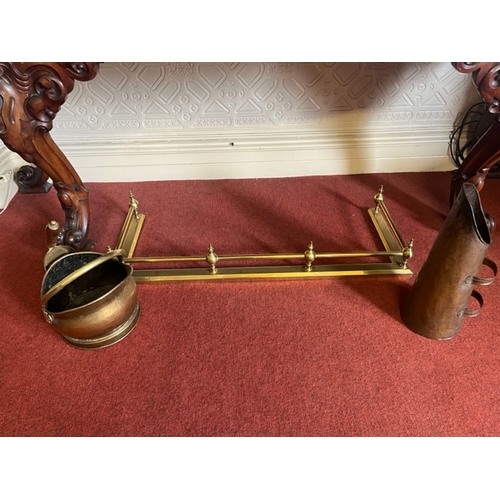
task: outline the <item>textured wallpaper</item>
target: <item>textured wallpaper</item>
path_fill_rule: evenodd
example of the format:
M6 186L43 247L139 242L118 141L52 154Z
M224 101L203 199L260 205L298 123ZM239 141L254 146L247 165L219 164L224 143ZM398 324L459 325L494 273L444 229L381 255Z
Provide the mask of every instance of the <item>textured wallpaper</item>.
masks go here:
M96 78L90 82L78 83L54 122L54 138L74 137L75 133L89 135L107 130L110 135L162 133L166 129L182 133L231 129L232 133L255 131L274 133L290 130L319 128L347 130L361 126L379 130L406 127L451 129L457 118L469 105L480 100L467 75L460 74L448 62L440 63L311 63L236 63L103 63Z

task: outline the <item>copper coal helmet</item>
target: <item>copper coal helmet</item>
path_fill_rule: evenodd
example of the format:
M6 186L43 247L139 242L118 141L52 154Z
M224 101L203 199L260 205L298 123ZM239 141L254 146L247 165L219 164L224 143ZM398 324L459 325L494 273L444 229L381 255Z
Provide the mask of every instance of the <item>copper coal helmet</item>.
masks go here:
M123 250L111 250L104 254L93 252L69 252L46 265L47 269L42 283L41 292L42 309L46 318L69 344L82 349L95 349L109 346L121 340L132 331L138 321L140 310L137 298L136 284L132 276L132 267L123 262ZM59 248L59 253L63 253Z

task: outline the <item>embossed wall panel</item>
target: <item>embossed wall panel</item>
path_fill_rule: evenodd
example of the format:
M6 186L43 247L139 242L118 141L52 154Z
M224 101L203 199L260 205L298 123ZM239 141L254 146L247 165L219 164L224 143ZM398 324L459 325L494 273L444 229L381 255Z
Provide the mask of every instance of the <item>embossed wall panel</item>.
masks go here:
M471 104L480 100L468 76L458 72L448 63L277 62L149 63L117 63L102 63L97 78L89 82L78 82L55 120L52 135L85 180L99 180L224 177L306 175L376 171L447 169L453 168L447 157L447 140L456 120Z
M65 131L76 130L86 133L104 130L136 133L142 131L147 134L157 131L162 134L165 129L192 130L211 130L232 128L235 132L273 128L278 134L291 126L310 128L311 124L329 127L334 123L337 129L351 129L363 123L365 127L379 129L396 126L415 127L450 127L458 114L476 97L467 76L459 73L448 63L308 63L103 63L96 79L86 83L76 82L74 91L54 125L54 137L64 137Z

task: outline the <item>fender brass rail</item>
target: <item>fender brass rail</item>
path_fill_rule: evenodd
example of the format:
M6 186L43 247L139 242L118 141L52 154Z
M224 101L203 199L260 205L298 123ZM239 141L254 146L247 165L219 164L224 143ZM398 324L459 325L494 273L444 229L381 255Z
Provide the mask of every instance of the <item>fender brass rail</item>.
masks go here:
M303 253L244 254L230 255L218 255L210 244L205 255L141 257L133 256L146 217L138 211L138 202L131 192L128 212L115 248L124 250L124 261L132 265L136 263L162 263L197 262L204 263L202 267L190 268L134 269L133 276L137 282L207 281L221 280L288 279L304 279L364 275L411 275L412 271L408 268L408 261L413 255L413 240L405 244L384 203L383 186L374 197L375 206L367 210L386 251L359 252L316 252L312 241ZM288 260L298 260L297 265L289 265L241 266L231 267L217 266L221 262ZM386 258L388 262L368 262L345 264L317 264L317 260L348 258L361 259L373 257Z

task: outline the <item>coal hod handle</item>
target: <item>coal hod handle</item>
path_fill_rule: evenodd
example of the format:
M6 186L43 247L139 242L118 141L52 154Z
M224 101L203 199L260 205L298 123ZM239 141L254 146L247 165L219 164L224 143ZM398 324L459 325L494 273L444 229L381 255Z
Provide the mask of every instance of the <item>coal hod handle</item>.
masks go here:
M68 285L89 271L109 260L118 256L123 256L123 250L118 249L116 250L112 250L80 267L66 276L53 286L45 293L42 295L41 300L42 305L46 304L49 300ZM51 269L50 267L46 274L50 274ZM69 254L73 256L74 254Z

